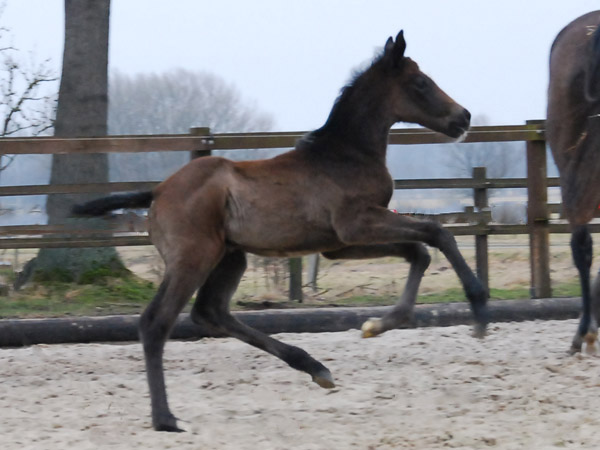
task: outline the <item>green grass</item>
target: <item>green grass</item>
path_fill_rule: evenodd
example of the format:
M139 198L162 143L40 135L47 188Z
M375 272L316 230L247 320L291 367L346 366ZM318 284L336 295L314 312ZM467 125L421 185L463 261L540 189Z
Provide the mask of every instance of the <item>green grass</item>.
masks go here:
M123 278L106 278L95 284L79 284L63 282L56 282L32 285L7 297L0 297L0 318L10 318L53 317L73 315L79 316L88 315L130 314L141 312L157 291L153 284L133 276L128 276Z
M334 302L329 301L298 304L287 301L275 302L269 302L271 308L280 307L316 307L339 306L354 306L358 307L379 306L386 306L394 304L397 300L397 297L385 296L372 296L363 295L359 296L352 296L338 299ZM462 289L458 288L452 288L447 290L418 296L417 304L449 303L456 302L463 302L467 300ZM526 299L530 297L530 292L528 286L508 289L491 289L490 296L490 300L511 300ZM581 295L579 283L576 279L567 283L564 283L553 286L553 297L576 297ZM264 309L264 302L259 302L245 301L241 306L237 304L237 309ZM236 305L232 305L232 309L236 309Z
M581 297L581 289L579 280L575 279L568 282L562 283L552 287L553 291L552 290L553 297Z
M151 283L140 279L132 275L128 275L122 278L104 278L97 280L95 284L81 284L62 282L35 284L7 297L0 297L0 318L21 318L79 316L92 316L116 314L139 314L154 296L157 288ZM346 306L384 306L394 304L397 298L388 296L353 296L332 301L308 301L302 304L285 300L268 302L255 301L233 302L232 309L243 310L272 308ZM443 291L419 296L418 303L440 303L465 301L464 292L457 287ZM494 300L529 299L529 289L525 287L508 289L492 289L490 298ZM577 279L553 286L553 296L558 297L576 297L581 294Z
M418 298L417 303L422 304L443 303L460 302L467 301L461 288L453 288L447 290L420 296ZM335 306L384 306L393 304L396 300L395 298L370 296L355 296L342 299L335 302ZM530 292L528 286L508 289L498 289L492 288L490 292L490 300L509 300L526 299L530 297ZM560 284L553 286L553 297L576 297L581 295L580 287L577 279L569 282Z

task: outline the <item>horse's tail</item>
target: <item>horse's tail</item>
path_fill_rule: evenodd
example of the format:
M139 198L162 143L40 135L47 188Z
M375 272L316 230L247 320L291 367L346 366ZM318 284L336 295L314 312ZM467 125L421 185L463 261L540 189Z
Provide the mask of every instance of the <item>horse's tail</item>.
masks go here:
M600 101L600 24L593 33L590 40L590 59L586 77L586 96L590 101L595 102Z
M153 198L153 191L145 191L136 193L122 194L118 194L93 200L83 204L74 205L72 209L73 215L80 216L100 216L105 214L110 211L125 208L148 208L152 202Z

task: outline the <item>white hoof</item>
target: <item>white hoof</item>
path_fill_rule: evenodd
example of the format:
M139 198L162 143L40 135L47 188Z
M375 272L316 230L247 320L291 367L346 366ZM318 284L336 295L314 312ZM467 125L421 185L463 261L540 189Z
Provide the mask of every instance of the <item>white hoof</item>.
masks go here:
M363 338L369 338L374 337L380 334L384 331L383 329L382 320L378 318L371 318L364 322L361 328Z

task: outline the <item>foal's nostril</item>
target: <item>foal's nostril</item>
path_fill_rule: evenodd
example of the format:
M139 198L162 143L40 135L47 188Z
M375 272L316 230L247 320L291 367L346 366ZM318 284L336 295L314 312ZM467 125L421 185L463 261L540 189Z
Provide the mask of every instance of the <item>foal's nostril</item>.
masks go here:
M464 109L463 112L464 117L467 123L470 123L471 117L471 113L466 109Z

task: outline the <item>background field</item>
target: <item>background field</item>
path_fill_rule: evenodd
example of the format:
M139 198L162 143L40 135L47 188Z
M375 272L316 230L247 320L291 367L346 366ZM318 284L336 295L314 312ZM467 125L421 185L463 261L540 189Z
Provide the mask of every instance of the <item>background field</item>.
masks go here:
M408 273L408 264L400 259L390 258L356 261L329 261L321 258L317 290L305 285L303 303L287 301L288 279L285 260L259 258L250 255L248 269L232 302L232 309L253 309L361 305L386 305L394 303L401 293ZM128 279L101 279L90 285L80 285L65 283L49 283L38 287L28 286L18 292L11 291L8 296L0 297L0 317L30 317L71 315L98 315L140 312L152 297L161 278L163 269L162 261L152 246L118 248L123 260L134 275ZM505 299L528 298L530 281L528 236L491 236L489 250L491 299ZM446 259L436 250L431 249L432 262L423 279L418 303L465 301L459 281ZM551 261L553 297L580 296L576 272L571 259L568 235L552 235L551 240ZM3 271L9 283L14 269L19 271L25 262L34 255L36 251L10 250L0 255L9 266ZM474 238L466 236L458 238L460 248L470 266L474 267Z

